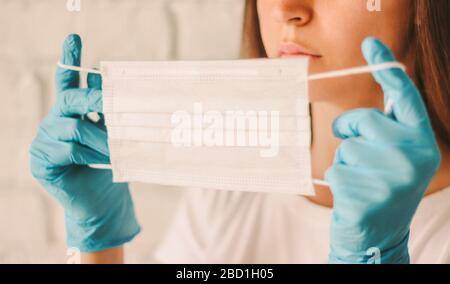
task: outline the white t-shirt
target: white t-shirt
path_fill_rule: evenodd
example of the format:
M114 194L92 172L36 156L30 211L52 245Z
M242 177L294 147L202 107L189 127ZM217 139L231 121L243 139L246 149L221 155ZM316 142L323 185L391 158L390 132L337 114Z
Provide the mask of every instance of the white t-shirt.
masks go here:
M157 260L163 263L222 263L226 264L247 263L327 263L329 248L329 232L331 209L317 205L300 196L272 194L262 194L194 189L188 191L165 239L155 254ZM413 221L409 245L412 263L450 263L450 188L423 198Z

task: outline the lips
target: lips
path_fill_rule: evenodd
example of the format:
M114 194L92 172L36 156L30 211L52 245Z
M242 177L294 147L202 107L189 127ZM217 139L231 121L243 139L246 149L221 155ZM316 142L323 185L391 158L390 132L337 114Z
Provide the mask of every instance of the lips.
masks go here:
M293 42L283 42L280 46L279 52L279 56L282 57L308 57L312 59L318 59L322 57L322 56L318 54L313 52L297 43Z

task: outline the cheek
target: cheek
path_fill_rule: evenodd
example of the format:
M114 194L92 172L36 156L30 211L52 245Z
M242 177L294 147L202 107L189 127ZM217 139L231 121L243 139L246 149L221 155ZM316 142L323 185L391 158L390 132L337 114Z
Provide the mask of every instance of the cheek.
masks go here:
M314 22L310 23L314 29L311 34L314 38L315 42L319 44L320 51L324 54L320 64L310 66L310 74L343 69L365 65L367 64L361 52L361 43L370 34L372 29L376 26L376 18L369 14L366 8L367 0L360 0L358 1L334 1L331 3L327 1L317 1L316 8L318 12ZM376 92L376 84L370 75L357 75L310 82L310 90L309 94L312 102L324 101L336 103L340 105L344 105L348 102L359 104L366 100L367 94ZM370 104L377 104L379 103L370 99Z
M394 51L398 60L408 65L405 61L407 44L405 36L409 27L408 12L412 9L408 6L409 0L383 0L383 12L368 12L365 0L352 2L352 6L346 1L336 1L332 9L326 9L325 1L316 3L323 3L322 11L316 19L317 38L324 53L323 66L311 66L310 73L316 73L331 70L337 70L368 64L362 55L361 44L367 36L376 36ZM357 105L368 107L378 107L382 106L381 90L371 75L367 74L313 82L310 86L310 97L312 101L329 101L343 103L352 101Z
M357 1L335 1L331 4L327 1L318 1L316 8L321 12L317 14L315 26L317 33L319 39L325 55L324 60L328 69L340 69L364 64L364 59L361 53L361 43L367 36L371 34L372 29L377 26L377 21L376 17L367 11L367 0L359 0Z
M318 1L316 6L317 16L317 30L322 46L329 55L326 59L329 60L329 67L340 68L350 67L366 63L361 52L361 44L366 37L371 36L377 37L393 50L399 60L405 58L405 48L407 45L406 37L410 23L412 9L410 0L385 0L381 1L381 5L382 11L369 11L367 7L367 0L359 0L357 1L334 1L332 5L325 1Z
M278 54L278 45L281 40L281 34L282 24L276 21L274 21L272 16L274 9L275 1L271 0L258 0L258 12L260 24L261 35L265 50L269 58L276 57Z

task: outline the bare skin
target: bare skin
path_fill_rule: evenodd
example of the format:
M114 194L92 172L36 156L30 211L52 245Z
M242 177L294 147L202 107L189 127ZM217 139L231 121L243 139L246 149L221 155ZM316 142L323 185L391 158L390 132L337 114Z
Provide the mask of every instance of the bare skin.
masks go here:
M118 247L114 248L96 252L92 253L81 253L81 263L84 264L120 264L124 263L124 249L123 245Z
M412 70L414 50L401 35L406 35L410 20L411 0L383 0L382 12L368 12L365 0L344 1L280 0L258 0L258 8L264 45L270 59L280 57L279 51L281 43L289 41L299 44L320 57L313 58L310 67L310 74L353 67L367 64L362 57L360 46L364 38L370 35L377 37L393 50L398 60L404 63ZM313 177L323 179L325 172L333 162L335 152L341 141L333 136L331 129L332 122L341 114L354 108L369 107L383 109L383 93L370 74L329 80L311 84L310 93L312 117L313 143L312 147ZM443 190L450 185L450 151L441 144L442 160L441 167L428 189L427 195ZM82 255L82 263L123 263L123 246L114 249ZM310 199L321 206L333 207L333 199L329 188L316 186L316 196ZM414 79L414 74L408 74Z

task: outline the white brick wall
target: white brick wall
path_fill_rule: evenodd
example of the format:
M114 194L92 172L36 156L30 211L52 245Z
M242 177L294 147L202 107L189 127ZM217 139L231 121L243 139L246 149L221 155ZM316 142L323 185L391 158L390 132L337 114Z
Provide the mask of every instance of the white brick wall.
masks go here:
M67 0L0 0L0 117L1 125L0 158L0 263L35 262L66 262L62 210L39 186L30 175L28 149L39 122L53 103L53 73L64 37L70 33L80 33L84 44L83 65L87 67L98 66L99 60L155 60L178 59L213 59L236 58L238 54L242 14L242 0L82 0L81 12L67 12L66 7ZM144 229L142 233L128 248L127 258L131 262L152 262L152 251L164 235L165 230L180 197L180 190L139 184L135 184L132 189L140 221Z

